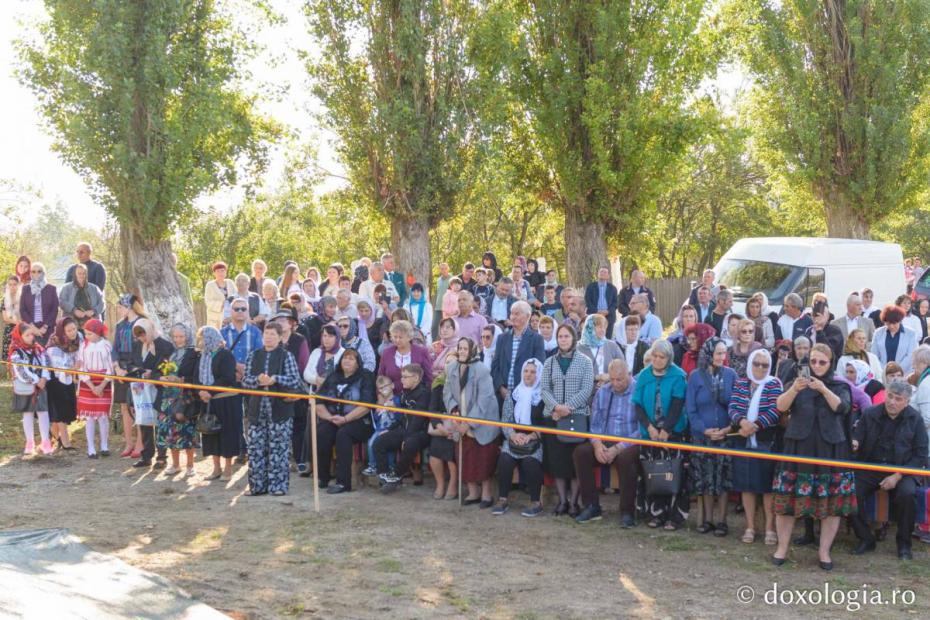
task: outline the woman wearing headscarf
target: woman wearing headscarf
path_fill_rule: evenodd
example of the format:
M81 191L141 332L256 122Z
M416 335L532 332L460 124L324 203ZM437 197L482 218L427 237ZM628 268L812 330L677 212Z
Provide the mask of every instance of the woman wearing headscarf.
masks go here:
M873 405L882 404L885 400L885 389L883 384L875 379L871 369L867 363L857 359L850 359L843 363L838 365L837 373L843 375L849 383L857 389L862 391L868 398L868 404ZM867 407L859 406L860 413ZM855 391L853 397L855 409Z
M21 413L25 440L24 455L31 455L35 452L34 431L34 420L38 418L41 440L40 449L46 456L54 452L50 439L50 428L46 387L50 374L48 370L26 366L13 365L10 370L13 377L13 391L12 412ZM42 366L48 366L48 361L43 347L38 341L39 332L35 327L27 323L20 323L12 330L9 360L15 364L26 364Z
M504 439L498 464L498 503L492 511L493 515L504 515L508 509L514 469L519 468L521 482L526 485L531 504L520 513L525 517L536 517L542 513L540 495L543 478L542 458L543 452L541 433L513 429L505 426L502 431ZM521 381L504 401L501 421L527 426L542 426L543 406L541 384L544 364L533 357L524 362L521 372Z
M83 327L84 322L91 318L99 318L103 315L105 304L103 293L95 284L88 281L87 267L81 263L77 263L74 267L74 280L63 285L59 294L59 304L63 315L73 317L78 323L79 327Z
M49 413L53 437L57 435L57 446L68 451L73 450L67 426L77 419L77 400L75 375L65 372L51 371L51 377L46 386L48 397ZM57 322L54 334L50 340L46 352L50 365L55 368L76 369L80 348L83 342L83 336L78 329L77 321L70 317L63 317Z
M712 337L703 344L696 370L690 374L687 384L685 407L691 430L692 442L698 446L726 447L731 426L728 410L737 376L734 371L726 366L727 346L721 338ZM691 456L691 472L694 494L703 498L703 513L697 532L702 533L713 532L715 536L722 537L727 535L726 513L728 494L732 487L730 457L725 455L695 452Z
M454 424L451 420L443 419L430 419L427 431L430 437L429 452L429 466L436 482L436 488L433 495L434 499L458 499L456 480L458 469L456 451L456 443L458 439ZM446 413L443 396L446 380L446 368L442 373L433 378L431 388L430 405L429 410L434 413ZM457 351L450 351L446 358L446 367L457 359ZM391 383L391 395L393 395L393 387ZM446 476L446 470L448 470L448 483Z
M632 400L640 423L641 438L657 441L682 441L688 422L688 417L683 413L687 388L687 379L683 370L673 363L673 348L669 342L661 339L654 342L647 354L651 358L649 363L638 376ZM678 529L687 518L688 502L683 479L679 492L674 495L647 495L641 503L649 519L647 523L650 528ZM678 449L650 447L643 447L640 451L640 461L662 460L682 458L682 454ZM684 478L684 467L678 474Z
M128 367L129 374L146 379L158 379L164 374L162 370L164 363L170 359L175 350L175 346L161 335L151 320L147 318L138 318L131 329L134 339L131 360ZM139 424L139 416L137 411L136 423L140 428L143 444L143 449L139 460L134 463L133 467L148 467L157 450L157 456L154 467L160 469L166 467L167 455L165 449L156 446L154 425ZM159 411L163 388L149 384L131 385L130 389L134 392L133 399L138 410L138 394L152 398L151 406L155 412ZM151 396L153 387L155 396ZM143 386L140 392L139 385Z
M599 314L594 314L586 317L578 347L578 352L588 357L592 362L595 378L595 390L610 381L608 370L610 362L616 359L624 358L624 354L616 343L606 337L608 322L607 318Z
M492 275L489 278L489 282L494 283L501 279L502 273L497 264L497 260L495 254L489 251L484 253L482 260L482 266Z
M755 338L757 327L755 323L750 319L743 319L738 322L736 334L730 334L733 339L733 345L728 349L729 366L734 369L739 377L744 379L748 374L748 360L752 353L763 348L762 346Z
M327 493L334 494L351 491L353 449L356 444L364 444L373 434L371 407L351 405L323 400L317 406L318 460L316 464L320 488L327 488ZM320 396L356 402L376 404L375 375L361 366L361 360L357 351L349 349L341 356L339 364L335 371L326 378L319 391ZM336 452L335 464L336 470L335 476L336 484L330 487L333 447Z
M832 351L829 346L819 343L812 346L810 357L810 378L800 376L787 386L777 402L777 409L790 415L784 438L783 454L830 459L851 460L851 447L847 431L848 426L846 418L851 408L851 393L848 385L832 375ZM845 468L782 462L777 468L773 484L778 546L772 558L776 565L783 564L787 555L796 518L809 516L821 520L819 559L822 570L832 570L833 566L830 550L840 524L840 518L857 512L854 471Z
M432 368L432 375L436 376L444 370L444 361L449 352L455 350L459 341L457 324L452 318L447 318L440 321L439 338L432 345L432 355L433 359Z
M426 297L424 288L422 284L418 282L411 286L409 299L406 302L405 309L409 312L412 325L418 329L424 336L427 345L429 345L432 331L433 311L433 307Z
M699 323L697 310L689 304L684 304L680 310L674 322L676 329L668 338L673 347L674 355L674 361L676 365L682 366L685 353L690 350L685 333L685 330L689 327ZM623 337L619 333L614 335L618 339Z
M866 333L860 329L855 329L850 332L845 342L843 354L839 359L837 367L842 370L850 360L858 360L864 362L870 369L873 375L873 378L880 382L883 380L883 368L881 363L876 355L867 349Z
M498 339L502 331L496 323L492 323L483 327L481 333L480 353L479 356L483 364L490 370L496 349Z
M446 411L451 414L473 419L497 421L501 418L490 372L478 359L478 345L468 338L461 338L456 348L457 360L446 367L447 377L443 394ZM468 494L464 501L465 505L480 503L480 508L487 508L493 505L491 493L491 480L497 464L499 449L497 440L499 429L493 426L458 421L453 427L462 437L462 454L461 473L463 482L467 484Z
M2 299L2 317L3 321L2 344L2 352L0 352L0 358L4 359L8 359L12 331L17 324L21 321L19 310L20 306L21 284L19 280L16 276L10 276L6 281L4 295Z
M928 319L930 319L930 301L926 298L916 300L912 306L911 313L918 319L917 323L920 328L920 333L918 333L919 342L923 343L928 337Z
M20 298L20 316L22 321L37 327L37 342L44 347L53 332L59 309L59 299L56 287L46 281L46 271L43 263L35 262L30 267L31 279L28 286L23 288Z
M156 429L156 443L159 449L170 450L172 465L164 472L170 476L180 472L180 450L186 451L186 476L191 477L194 472L194 450L196 397L192 390L173 387L163 387ZM169 382L198 383L199 358L194 346L193 336L189 327L182 323L176 323L169 330L169 335L175 350L161 368L163 373L162 380Z
M712 325L704 323L696 323L685 328L684 333L684 337L687 347L681 358L680 368L689 376L699 367L699 361L703 345L711 338L715 336L716 332Z
M112 401L111 380L98 377L92 377L88 374L78 375L79 387L77 398L77 417L85 421L88 454L89 458L96 458L97 454L94 443L95 431L99 426L100 436L100 456L108 456L109 415ZM79 350L77 366L86 373L114 374L112 347L105 338L108 328L98 319L91 319L85 323L85 339Z
M562 430L587 431L591 397L594 387L594 368L590 358L577 351L577 335L571 326L564 324L557 329L558 352L545 361L542 379L541 392L544 405L543 417ZM555 436L547 434L546 449L549 472L556 480L559 501L553 513L558 516L568 514L574 518L581 512L578 500L580 489L574 470L573 456L575 448L584 440L562 435Z
M310 357L303 374L303 379L311 388L311 392L316 392L322 385L328 375L336 369L345 350L342 346L337 325L332 324L323 325L321 333L321 346L311 352Z
M232 459L240 455L243 420L242 394L227 392L216 392L200 390L197 395L202 404L200 408L201 412L208 411L217 417L220 427L217 433L201 434L201 442L204 457L212 457L213 471L205 480L215 480L222 476L224 480L232 480ZM225 341L219 331L211 326L205 326L199 330L197 338L200 351L197 375L199 384L206 386L229 387L238 387L235 356L225 347ZM221 457L225 460L221 469Z
M778 430L779 418L776 402L782 391L781 382L771 374L772 363L770 354L764 348L751 353L748 362L748 376L739 379L735 384L729 410L730 421L737 428L741 439L734 441L735 447L752 452L772 452ZM765 530L765 545L777 544L777 535L774 529L774 513L772 507L772 482L774 470L774 461L736 456L733 460L733 489L741 493L747 521L747 528L742 537L743 543L752 543L755 539L755 520L758 494L762 494Z
M377 357L370 343L365 339L358 336L358 329L360 324L360 320L355 320L348 317L341 317L337 320L337 324L341 338L341 345L346 350L353 349L358 351L364 368L371 372L375 372L377 365Z
M539 286L545 282L545 274L540 272L538 262L534 259L527 259L526 279L530 286L532 291L535 292Z

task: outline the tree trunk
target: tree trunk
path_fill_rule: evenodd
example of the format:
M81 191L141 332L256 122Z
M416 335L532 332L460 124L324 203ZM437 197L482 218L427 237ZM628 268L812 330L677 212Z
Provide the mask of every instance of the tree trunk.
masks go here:
M428 217L420 215L411 215L407 217L393 217L391 221L391 245L397 270L406 275L407 271L412 271L417 282L421 283L431 296L431 292L430 226Z
M196 325L193 310L188 301L181 293L180 281L175 266L171 244L167 239L153 244L145 242L135 231L128 227L121 227L120 235L127 285L130 291L141 297L151 318L157 321L162 332L167 337L166 331L174 324L180 322L192 326Z
M844 192L838 189L834 189L823 193L823 201L828 237L837 238L860 239L870 239L870 224L857 212Z
M571 286L584 286L595 279L598 268L603 265L608 265L608 258L603 223L597 220L587 220L581 216L580 210L571 205L566 205L565 212L565 237L566 267L568 282Z

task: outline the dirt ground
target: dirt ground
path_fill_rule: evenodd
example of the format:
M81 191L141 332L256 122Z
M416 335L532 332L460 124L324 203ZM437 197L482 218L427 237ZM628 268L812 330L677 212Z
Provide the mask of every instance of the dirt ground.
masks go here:
M208 604L237 618L585 618L772 617L807 614L829 617L846 615L846 605L768 605L764 595L776 582L781 591L796 589L862 590L864 583L890 597L892 588L913 589L913 604L862 606L861 617L926 617L930 612L930 551L915 540L915 561L901 564L896 558L893 539L880 544L878 553L860 559L847 555L852 536L843 533L834 550L835 571L826 574L818 568L814 549L792 549L789 564L777 569L767 561L772 548L739 543L743 518L730 516L731 535L723 540L689 531L655 532L641 525L631 531L618 528L617 496L603 496L604 520L581 526L566 517L521 518L518 510L528 499L518 492L511 502L517 509L502 517L491 517L489 511L431 499L431 479L422 487L407 485L388 498L369 487L339 496L321 495L322 513L314 514L310 481L294 477L291 496L246 498L246 471L240 467L231 483L203 481L211 466L199 462L195 479L169 479L161 472L139 472L117 456L91 462L81 451L25 459L19 456L18 421L3 401L0 421L0 529L66 527L96 551L113 554L133 565L162 575ZM738 586L748 586L756 592L751 604L737 599ZM83 433L75 433L77 446L83 446Z

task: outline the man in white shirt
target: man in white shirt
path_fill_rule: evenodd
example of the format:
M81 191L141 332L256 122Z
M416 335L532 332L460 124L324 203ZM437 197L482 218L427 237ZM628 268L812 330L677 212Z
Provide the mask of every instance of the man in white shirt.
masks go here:
M398 303L400 297L393 283L386 279L384 268L380 262L373 262L369 269L369 279L362 283L359 288L359 295L377 304L379 300L375 300L374 289L378 284L383 284L386 288L387 293L394 304Z
M353 319L357 319L358 315L356 307L352 302L352 295L350 290L344 289L338 289L335 296L337 304L335 318L347 317Z
M871 320L863 316L863 305L858 293L853 293L848 296L846 303L847 312L845 316L839 317L831 323L842 331L844 342L848 338L849 334L856 329L862 330L865 334L868 347L871 343L875 329L874 324Z
M649 310L649 306L648 297L644 294L637 294L632 297L629 304L631 316L634 314L640 317L642 324L639 333L639 339L644 342L651 345L656 340L662 338L662 327L661 320ZM617 328L617 334L625 333L625 326L626 316L621 321Z
M697 305L695 305L698 316L698 322L705 322L714 308L714 302L711 300L712 296L711 289L705 285L700 285L697 290Z
M794 339L805 334L806 330L813 325L812 320L809 315L803 315L804 302L799 295L795 293L791 293L785 297L783 306L784 310L784 314L778 319L778 325L781 331L782 338L794 341Z

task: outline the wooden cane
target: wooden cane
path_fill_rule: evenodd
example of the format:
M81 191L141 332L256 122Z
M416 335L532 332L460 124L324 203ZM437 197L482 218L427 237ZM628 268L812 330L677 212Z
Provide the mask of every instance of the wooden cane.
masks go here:
M320 508L318 470L317 463L318 465L317 426L316 399L310 399L311 427L310 431L311 435L312 469L312 481L313 489L314 509L316 513L320 513Z
M458 484L458 496L460 508L464 507L464 496L462 491L463 481L463 440L464 436L460 434L458 445L458 466L457 470ZM460 403L459 414L460 416L465 409L465 401L464 390L460 390Z

